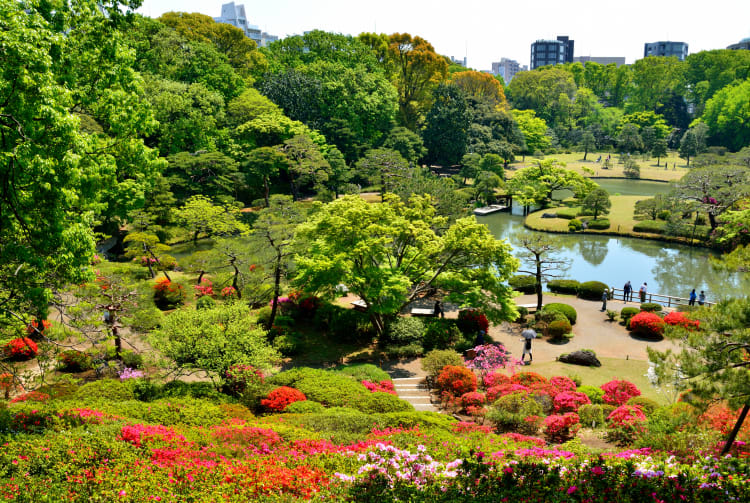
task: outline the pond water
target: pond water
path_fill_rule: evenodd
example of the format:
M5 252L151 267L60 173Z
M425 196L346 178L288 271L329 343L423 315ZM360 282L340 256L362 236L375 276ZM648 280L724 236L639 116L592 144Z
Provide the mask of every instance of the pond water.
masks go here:
M571 265L561 277L585 281L597 280L617 288L622 288L626 281L630 281L636 291L644 281L648 283L648 292L687 298L691 289L704 290L709 301L716 301L726 297L744 296L750 292L750 275L716 270L710 265L710 258L716 255L709 250L645 239L589 234L549 234L526 229L523 225L523 216L502 212L476 218L487 225L495 237L507 239L512 246L517 247L521 236L531 234L545 234L560 250L556 257L569 259Z

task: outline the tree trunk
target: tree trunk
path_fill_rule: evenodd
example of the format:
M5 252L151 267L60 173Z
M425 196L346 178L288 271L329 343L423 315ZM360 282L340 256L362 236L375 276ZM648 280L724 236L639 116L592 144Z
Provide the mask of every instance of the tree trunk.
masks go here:
M270 206L269 199L269 194L270 190L267 176L263 176L264 190L264 196L266 208Z
M708 212L708 214L710 225L712 230L715 230L717 226L717 224L715 216L712 212Z
M270 330L273 325L276 315L278 308L278 300L280 292L281 264L282 257L280 252L277 252L276 262L275 266L274 275L274 292L271 315L270 315L267 327L267 330Z
M230 263L234 270L234 273L232 282L232 286L237 294L237 298L241 300L241 292L238 286L238 279L240 272L236 264L236 258L233 257L230 261Z
M587 155L588 153L587 148L584 153L584 157L583 160L586 161L587 159Z
M537 297L537 311L540 311L542 308L543 299L542 288L542 283L541 260L539 254L535 254L536 262L536 280L535 289Z
M196 244L197 244L197 242L200 230L196 230L194 233L193 239L193 243Z
M723 456L727 454L731 448L735 440L735 439L741 428L750 408L750 404L745 404L735 425L730 433L722 450L721 455Z
M197 285L200 285L202 282L203 276L205 275L206 271L202 270L200 272L199 270L199 275L197 281Z
M661 158L657 157L657 167L660 167L660 159Z

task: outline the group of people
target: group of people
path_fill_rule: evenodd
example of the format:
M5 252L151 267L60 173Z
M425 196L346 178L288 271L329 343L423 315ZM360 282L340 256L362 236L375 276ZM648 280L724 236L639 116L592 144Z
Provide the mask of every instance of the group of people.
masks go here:
M689 304L690 306L694 306L696 302L696 298L697 300L699 305L704 305L705 303L706 297L704 291L701 291L699 295L696 295L696 289L692 289L692 290L689 296Z
M623 299L625 302L632 301L633 288L630 281L627 281L623 288ZM644 303L646 300L647 286L647 282L644 282L639 289L639 298L641 303Z

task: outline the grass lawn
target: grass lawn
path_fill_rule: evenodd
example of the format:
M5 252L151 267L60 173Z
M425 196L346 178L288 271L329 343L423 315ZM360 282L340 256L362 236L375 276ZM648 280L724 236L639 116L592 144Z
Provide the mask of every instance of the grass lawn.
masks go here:
M554 158L566 164L566 167L583 175L589 175L583 171L584 167L594 171L593 177L609 177L624 178L623 165L618 163L619 155L613 152L589 153L585 162L581 151L569 154L558 154L545 156L545 159ZM688 171L685 161L679 158L677 152L671 151L666 158L660 159L660 164L658 168L656 158L645 158L639 155L633 157L640 166L640 174L642 179L669 181L679 180ZM534 165L535 158L527 156L524 162L516 162L511 165L515 170ZM601 155L603 161L609 153L611 157L612 168L603 170L603 163L594 162ZM669 166L667 170L663 169L666 161ZM509 171L508 176L512 177L513 171Z
M668 396L659 392L657 387L652 386L645 375L649 365L647 361L609 358L600 358L602 366L598 368L567 364L557 361L541 363L534 363L521 369L536 372L546 377L561 376L575 376L579 377L583 385L598 386L614 379L622 379L632 382L641 390L643 396L654 400L663 405L669 404Z

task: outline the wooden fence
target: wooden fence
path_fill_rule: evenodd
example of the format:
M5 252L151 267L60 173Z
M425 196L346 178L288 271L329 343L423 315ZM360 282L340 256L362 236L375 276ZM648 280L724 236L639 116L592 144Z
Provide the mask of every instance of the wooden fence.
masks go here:
M685 298L647 292L646 295L646 302L655 302L667 307L683 305L689 305L689 298ZM640 294L637 288L631 291L631 295L630 299L624 299L624 290L620 288L613 288L611 291L613 300L622 300L626 302L631 301L636 303L640 303ZM707 301L703 304L709 307L712 306L716 303Z

